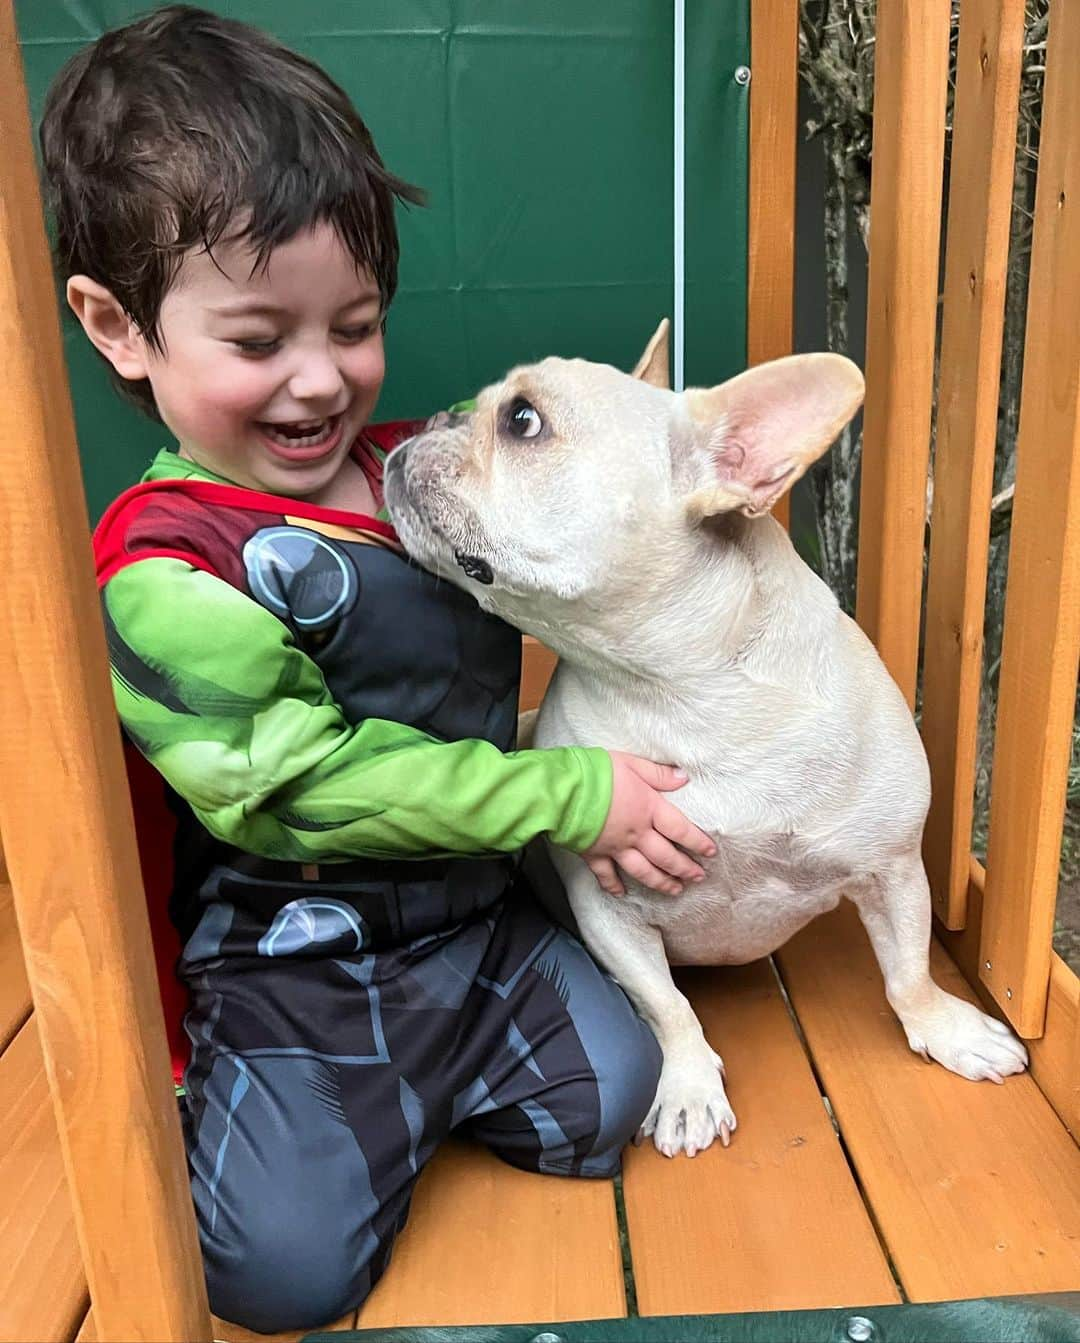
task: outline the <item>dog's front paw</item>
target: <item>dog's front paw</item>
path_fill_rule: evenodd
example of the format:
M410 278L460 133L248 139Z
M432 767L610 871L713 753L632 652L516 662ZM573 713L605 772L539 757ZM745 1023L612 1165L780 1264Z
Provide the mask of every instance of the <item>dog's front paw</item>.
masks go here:
M723 1086L724 1070L722 1060L703 1041L701 1049L676 1058L665 1058L655 1098L641 1129L640 1138L652 1136L656 1148L665 1156L672 1157L683 1151L691 1157L710 1146L716 1136L726 1148L737 1123Z
M941 1000L933 1017L925 1023L904 1024L910 1047L925 1057L935 1059L951 1071L971 1080L991 1080L1000 1084L1006 1076L1024 1071L1028 1063L1027 1051L1007 1026L966 1002L942 991Z

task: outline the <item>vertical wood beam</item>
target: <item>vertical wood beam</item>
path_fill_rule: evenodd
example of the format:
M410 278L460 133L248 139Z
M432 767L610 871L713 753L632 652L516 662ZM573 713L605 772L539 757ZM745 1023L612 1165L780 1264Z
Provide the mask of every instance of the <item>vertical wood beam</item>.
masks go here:
M0 0L0 347L4 353L5 384L0 403L0 438L8 447L0 480L0 626L7 632L0 688L0 822L84 1263L100 1338L131 1340L210 1340L210 1323L161 1012L89 544L87 519L34 159L12 0Z
M914 707L922 588L927 474L933 389L950 7L941 0L883 0L877 12L865 405L856 614L910 704Z
M1080 7L1067 1L1051 6L1030 276L1024 367L995 748L980 975L1021 1036L1038 1037L1044 1028L1080 643L1080 135Z
M799 0L751 0L751 48L749 198L749 244L747 344L749 366L791 354L793 346L794 316ZM785 494L772 513L786 528L790 522L790 498Z
M949 205L923 680L922 732L931 770L932 802L924 837L924 855L936 914L951 930L963 927L970 865L990 511L997 429L1001 352L1025 8L1024 0L966 0L961 10Z

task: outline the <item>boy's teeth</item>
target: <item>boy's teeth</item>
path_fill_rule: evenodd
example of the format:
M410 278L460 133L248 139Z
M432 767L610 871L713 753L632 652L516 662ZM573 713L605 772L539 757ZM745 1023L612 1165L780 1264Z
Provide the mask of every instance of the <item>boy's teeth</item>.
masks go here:
M332 430L334 422L331 418L318 421L306 422L287 426L268 424L264 425L265 431L271 439L282 446L291 447L299 447L314 446L327 438Z

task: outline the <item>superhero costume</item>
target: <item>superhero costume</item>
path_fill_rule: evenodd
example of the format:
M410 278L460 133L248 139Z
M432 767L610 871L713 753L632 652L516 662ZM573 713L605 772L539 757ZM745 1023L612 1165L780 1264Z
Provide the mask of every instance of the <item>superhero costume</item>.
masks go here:
M240 489L164 452L144 480L111 507L94 537L117 703L126 734L170 784L177 831L170 912L183 944L177 970L188 994L185 1132L211 1298L217 1312L261 1330L315 1325L359 1303L384 1267L419 1170L448 1131L461 1126L525 1169L608 1176L652 1098L660 1064L656 1044L615 984L532 901L518 852L538 834L579 850L595 839L610 806L610 761L603 751L513 752L521 637L403 557L388 522ZM389 426L356 452L379 499L382 452L416 426Z

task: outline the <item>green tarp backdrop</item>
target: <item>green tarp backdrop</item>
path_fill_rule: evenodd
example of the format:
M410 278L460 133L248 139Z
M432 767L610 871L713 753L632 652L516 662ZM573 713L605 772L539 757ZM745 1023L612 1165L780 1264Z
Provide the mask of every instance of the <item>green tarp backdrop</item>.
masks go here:
M675 105L678 91L684 96L685 384L718 382L745 363L748 87L734 73L750 63L747 0L305 0L209 0L204 7L263 27L321 64L352 96L390 168L429 191L428 208L401 211L401 285L388 324L388 375L377 417L421 416L469 395L514 364L552 354L575 355L631 367L660 316L673 314L676 265ZM118 399L82 335L65 315L65 341L92 519L137 474L168 434ZM49 81L67 57L98 35L155 7L144 0L17 0L16 8L33 117L38 118Z

